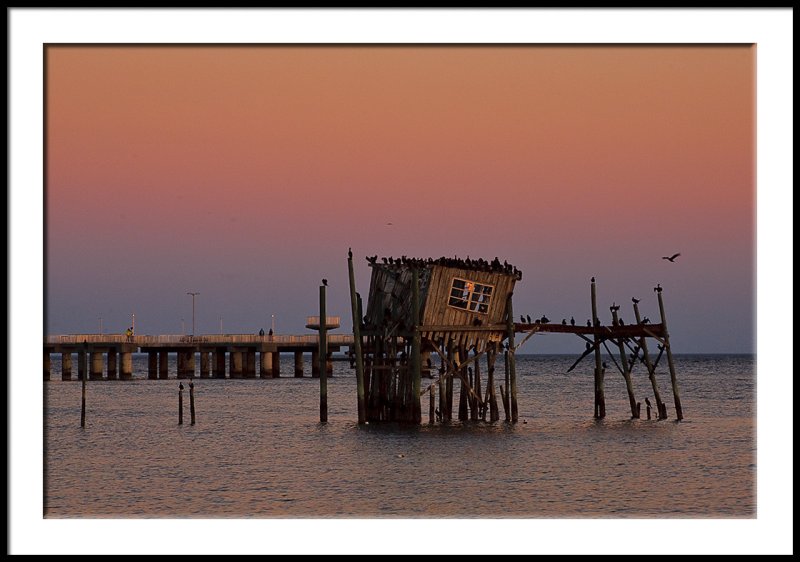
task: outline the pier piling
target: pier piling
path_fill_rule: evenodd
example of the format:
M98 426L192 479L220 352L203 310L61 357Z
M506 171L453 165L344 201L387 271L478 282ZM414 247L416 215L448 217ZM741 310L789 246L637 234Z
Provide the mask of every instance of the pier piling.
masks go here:
M328 372L327 365L327 327L326 304L326 284L320 285L319 294L320 317L319 334L320 378L320 423L326 423L328 415L327 408L327 376Z
M193 382L190 381L189 384L190 409L190 421L191 425L195 425L195 408L194 391L194 387Z

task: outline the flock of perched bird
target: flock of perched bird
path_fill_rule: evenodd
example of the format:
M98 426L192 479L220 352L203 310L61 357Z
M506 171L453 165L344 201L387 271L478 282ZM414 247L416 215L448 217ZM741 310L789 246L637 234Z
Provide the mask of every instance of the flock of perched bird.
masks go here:
M488 272L501 273L514 276L518 280L522 280L522 272L514 266L505 261L501 262L496 256L491 262L480 258L476 259L472 259L468 256L464 260L458 257L448 258L443 256L436 259L430 258L424 259L401 256L400 258L386 257L381 258L384 265L389 265L415 267L423 267L429 265L438 265L446 267L465 269ZM371 265L378 263L378 255L366 258Z

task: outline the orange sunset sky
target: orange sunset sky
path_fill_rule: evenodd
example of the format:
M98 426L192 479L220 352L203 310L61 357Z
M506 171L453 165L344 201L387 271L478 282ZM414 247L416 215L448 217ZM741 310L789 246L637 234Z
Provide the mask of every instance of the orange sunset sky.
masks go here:
M191 325L192 303L186 291L196 291L196 333L252 333L269 328L274 314L278 333L304 333L305 316L317 314L317 288L323 276L329 279L328 313L343 316L342 333L350 329L346 257L349 246L355 254L358 291L367 294L370 274L364 256L465 256L506 259L524 272L513 299L516 313L584 321L590 316L589 278L597 277L601 318L610 322L609 304L622 304L622 317L629 320L631 296L641 298L644 315L658 319L653 286L661 283L675 352L755 352L755 46L708 46L130 46L53 46L46 47L46 333L97 333L101 317L106 332L124 332L135 312L138 334L177 333ZM575 337L542 335L527 343L524 352L581 352L584 344ZM674 264L660 257L682 252Z

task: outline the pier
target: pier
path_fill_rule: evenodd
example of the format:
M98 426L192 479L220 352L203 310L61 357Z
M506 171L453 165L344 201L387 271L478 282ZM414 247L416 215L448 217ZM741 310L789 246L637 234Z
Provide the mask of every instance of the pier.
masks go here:
M276 378L281 376L280 353L294 353L293 377L303 377L306 373L304 355L310 353L310 376L319 377L319 335L265 335L239 334L176 335L75 334L45 336L43 348L44 380L51 379L51 354L61 354L61 380L73 380L73 354L77 359L77 380L82 380L88 372L88 380L130 380L132 376L132 353L144 353L148 355L148 379L189 378ZM353 346L353 335L329 335L327 337L326 372L332 374L333 353ZM177 356L177 368L175 374L168 371L170 353ZM327 317L327 329L339 326L339 317ZM306 325L319 325L319 317L310 317Z

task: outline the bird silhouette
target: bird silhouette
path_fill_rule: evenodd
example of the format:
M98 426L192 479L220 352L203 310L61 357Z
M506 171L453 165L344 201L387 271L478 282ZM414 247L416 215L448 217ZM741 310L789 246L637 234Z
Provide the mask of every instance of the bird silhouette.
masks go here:
M525 323L526 321L524 316L522 315L521 314L520 319L521 323Z
M662 257L662 259L667 260L673 263L674 263L675 259L681 255L680 253L676 253L671 256L667 257L667 256Z
M531 317L528 315L526 315L527 323L530 324L531 322Z
M575 326L575 321L574 317L571 317L570 322L571 325L574 326Z
M592 283L596 282L595 281L595 277L592 277L591 280Z
M646 405L649 409L652 405L651 402L650 402L648 397L646 397L645 400Z
M654 292L660 292L662 289L659 282L659 284L654 288Z
M324 286L327 286L328 284L327 279L324 279L323 277L322 282Z
M348 250L348 257L351 258L352 258L352 250L350 247Z
M638 304L640 301L640 300L634 297L632 297L632 301L634 304Z
M179 383L179 390L184 390L184 387L182 383Z
M541 323L545 324L550 322L550 321L544 314L541 319Z
M567 323L566 319L562 319L561 324L563 325L567 325Z

